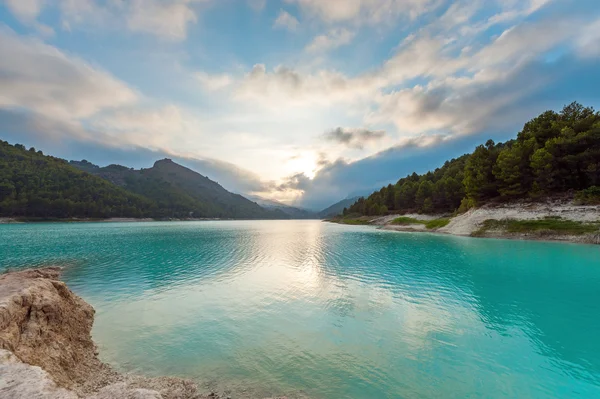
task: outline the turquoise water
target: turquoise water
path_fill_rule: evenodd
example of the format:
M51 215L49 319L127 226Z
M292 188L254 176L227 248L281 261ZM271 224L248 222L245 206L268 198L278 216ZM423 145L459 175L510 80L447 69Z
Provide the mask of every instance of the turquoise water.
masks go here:
M197 379L202 388L229 392L233 398L277 396L320 398L600 398L600 246L477 239L380 231L370 227L337 225L312 221L242 221L232 222L25 224L0 226L0 269L55 264L68 265L63 277L71 288L96 308L97 316L93 333L104 359L122 370L154 375L170 374Z

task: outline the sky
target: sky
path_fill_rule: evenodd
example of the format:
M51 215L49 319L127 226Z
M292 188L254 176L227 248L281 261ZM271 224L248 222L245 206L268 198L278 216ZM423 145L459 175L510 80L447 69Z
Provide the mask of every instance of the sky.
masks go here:
M235 193L253 194L312 209L322 209L348 196L363 195L413 172L424 173L492 138L498 142L514 138L525 122L548 109L558 110L573 101L598 108L600 99L600 9L597 0L75 0L0 0L0 139L23 144L66 159L85 159L101 166L116 163L136 168L149 167L158 159L168 157L207 176Z

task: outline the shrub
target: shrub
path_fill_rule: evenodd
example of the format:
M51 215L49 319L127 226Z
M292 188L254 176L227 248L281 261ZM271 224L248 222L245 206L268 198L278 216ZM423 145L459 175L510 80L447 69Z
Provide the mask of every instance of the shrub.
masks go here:
M450 219L446 218L442 218L438 219L432 220L425 223L425 227L428 229L436 229L441 228L446 226L450 223Z
M460 206L458 209L458 213L464 213L473 208L477 205L475 200L470 198L466 197L462 199Z
M595 205L600 204L600 186L592 186L588 188L580 191L576 193L575 198L575 203L583 205Z
M391 222L391 224L400 225L420 224L425 224L425 222L424 221L413 218L407 217L398 217Z
M446 218L443 218L426 221L427 220L420 220L408 217L398 217L391 222L391 224L400 225L423 224L428 229L437 229L445 226L449 224L450 219Z
M479 229L471 234L473 236L483 236L489 230L503 230L509 233L534 234L541 236L549 234L562 235L580 235L588 233L594 233L600 231L600 224L596 223L587 223L576 221L562 219L558 217L547 217L547 218L535 220L523 220L505 219L503 220L489 219L484 222Z

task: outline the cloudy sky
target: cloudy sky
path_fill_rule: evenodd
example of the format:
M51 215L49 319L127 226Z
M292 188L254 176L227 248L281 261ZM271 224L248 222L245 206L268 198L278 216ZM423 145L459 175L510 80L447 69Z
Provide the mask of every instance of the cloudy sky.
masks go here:
M67 159L86 159L100 165L118 163L138 168L151 166L156 159L170 157L240 193L255 194L313 208L323 208L347 196L362 194L414 171L423 172L472 149L489 138L503 140L514 137L525 121L547 109L557 109L574 100L597 107L600 100L600 9L595 0L103 0L0 0L0 139L21 143Z

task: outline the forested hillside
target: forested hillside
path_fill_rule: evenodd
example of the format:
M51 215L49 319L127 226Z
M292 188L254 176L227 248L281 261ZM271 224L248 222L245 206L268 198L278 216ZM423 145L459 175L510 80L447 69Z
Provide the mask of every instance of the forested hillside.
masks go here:
M477 147L474 152L446 162L442 167L422 175L413 174L401 179L394 185L390 184L366 198L362 198L345 210L343 214L381 215L392 211L401 213L415 211L425 213L442 213L468 209L492 200L500 201L521 198L542 198L556 194L575 191L580 201L594 202L598 200L600 181L600 113L576 103L572 103L559 112L547 111L526 123L515 140L497 144L491 140Z
M132 217L141 217L153 214L157 208L153 202L118 187L100 178L81 171L69 165L65 160L43 155L43 153L32 148L28 150L22 145L13 146L0 140L0 216L14 216L56 218L81 217L98 218L127 216Z
M240 195L231 193L215 182L168 159L164 159L156 162L152 168L137 170L118 165L111 165L102 168L85 161L71 161L72 165L104 179L129 191L138 194L155 202L158 207L155 217L196 217L268 219L290 217L281 212L267 210Z
M52 218L102 218L117 217L186 218L233 218L248 219L271 218L288 218L285 214L267 210L239 195L231 193L215 182L169 160L157 161L153 168L136 170L117 165L100 168L86 161L70 163L64 160L46 155L32 148L28 150L22 145L12 145L0 140L0 217Z

